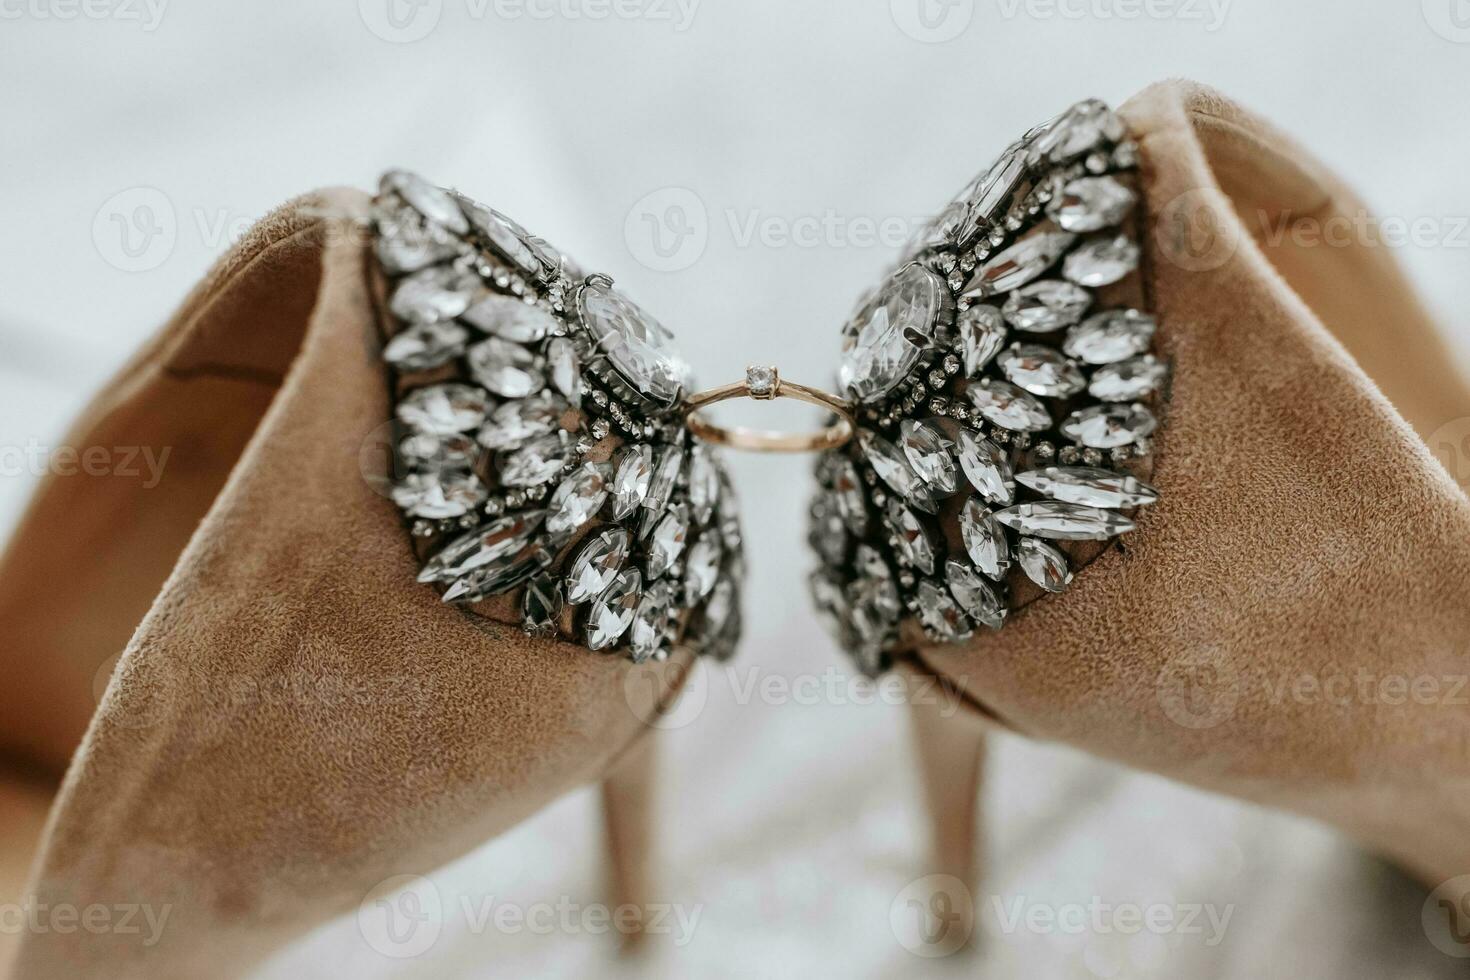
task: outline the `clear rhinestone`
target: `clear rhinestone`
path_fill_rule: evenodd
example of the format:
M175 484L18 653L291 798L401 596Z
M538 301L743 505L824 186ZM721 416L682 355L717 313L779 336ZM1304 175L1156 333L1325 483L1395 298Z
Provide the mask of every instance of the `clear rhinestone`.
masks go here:
M492 450L509 450L521 447L530 440L558 430L568 406L563 402L546 391L537 396L505 403L496 408L478 434L478 443Z
M811 598L819 614L828 628L830 633L841 642L845 642L845 635L850 625L850 611L842 585L835 573L824 570L811 572L808 581Z
M1153 393L1168 375L1168 367L1164 362L1150 354L1132 358L1102 367L1093 373L1088 386L1088 392L1094 397L1104 401L1129 401L1143 398Z
M965 376L971 378L976 377L1002 347L1007 335L1004 317L997 307L978 303L959 314L957 326Z
M704 617L702 633L707 636L722 634L737 622L739 617L738 601L739 597L731 578L725 577L718 582L704 608Z
M1134 521L1114 511L1059 501L1049 500L1017 505L998 512L993 516L1002 524L1022 534L1058 540L1105 540L1134 529Z
M486 500L488 493L482 482L474 474L452 471L430 471L409 474L392 488L392 497L397 506L410 516L431 519L457 518L471 512Z
M463 434L437 435L422 433L411 433L401 440L398 447L400 458L406 463L418 469L468 469L474 466L480 453L474 440Z
M486 393L477 387L456 383L445 383L417 389L398 402L395 412L397 418L415 432L433 435L450 435L476 428L484 422L489 405Z
M950 560L945 565L946 578L952 595L967 615L974 621L992 629L1000 629L1007 611L992 587L973 569L958 561Z
M718 534L706 533L690 548L686 562L685 579L685 587L691 601L699 601L710 593L718 580L723 553L723 548Z
M1060 430L1064 435L1088 447L1099 449L1112 449L1133 444L1153 433L1158 425L1156 419L1147 408L1139 404L1114 403L1089 407L1075 412L1061 424Z
M534 355L521 345L495 337L491 337L471 347L467 355L467 362L470 372L478 382L491 392L505 398L524 398L542 390L546 381L536 368Z
M613 520L622 520L633 514L643 503L649 491L653 475L653 448L645 444L636 444L623 448L617 457L617 466L612 488L614 499L612 514Z
M1092 302L1091 294L1075 284L1056 279L1047 279L1032 283L1008 295L1003 309L1005 318L1015 328L1024 332L1039 333L1051 332L1075 324Z
M589 611L586 627L588 649L601 650L614 646L629 629L641 599L642 578L638 570L630 568L622 571L598 598Z
M500 462L499 477L502 484L512 487L528 487L537 486L555 478L565 466L572 450L565 433L558 431L534 439L518 449L503 455Z
M834 567L843 565L847 557L848 536L847 527L838 510L835 498L830 492L818 497L812 508L812 525L809 535L809 542L826 564Z
M1066 558L1058 548L1036 538L1022 537L1018 544L1018 562L1029 579L1045 590L1056 593L1064 591L1073 578Z
M859 432L860 445L869 463L882 481L906 500L925 511L933 513L937 507L932 494L910 465L905 455L885 439L875 433L865 429Z
M1051 466L1019 474L1016 479L1025 486L1056 500L1096 507L1117 509L1153 504L1159 497L1154 488L1132 476L1094 467L1071 467Z
M965 286L963 295L968 298L983 299L992 295L1021 287L1044 274L1071 245L1076 237L1065 231L1038 232L1025 238L979 265Z
M572 406L581 406L582 383L580 362L573 341L563 337L558 337L551 340L546 346L546 361L550 369L553 384Z
M1129 212L1135 201L1134 193L1112 176L1078 177L1069 181L1048 206L1048 215L1064 230L1077 233L1093 232L1118 224Z
M645 528L651 526L650 522L662 514L668 505L682 470L685 455L682 449L670 446L664 449L653 472L643 504L646 511Z
M546 528L552 535L563 535L578 529L593 517L607 499L613 469L608 463L585 462L561 483L550 499Z
M1063 264L1063 274L1069 280L1082 286L1099 287L1117 282L1133 271L1137 266L1139 257L1139 247L1125 235L1105 236L1089 239L1068 255Z
M558 330L559 325L555 317L541 308L511 297L491 293L467 309L460 319L485 333L510 341L527 344L539 342Z
M579 317L599 350L623 379L642 395L663 403L671 403L677 399L689 381L689 368L672 350L672 334L643 310L602 281L593 279L578 291L577 302Z
M850 459L836 454L831 454L827 478L832 490L836 509L848 528L857 536L866 533L868 519L864 493L857 469Z
M1026 432L1043 430L1051 426L1052 421L1046 409L1039 400L1012 384L990 378L982 378L971 383L967 391L968 398L978 413L993 424L1006 429Z
M935 566L935 550L927 530L910 509L895 499L889 501L885 514L890 529L897 538L899 552L909 564L928 574L932 574Z
M435 368L460 355L470 334L463 327L450 320L417 324L395 335L384 347L383 359L401 371L417 371Z
M1105 142L1112 143L1124 138L1125 129L1121 119L1099 100L1088 100L1076 104L1051 122L1032 144L1032 152L1038 157L1060 163L1069 161L1095 149Z
M684 552L689 529L687 509L681 503L671 507L654 528L648 548L647 563L648 576L650 580L660 578L665 575Z
M1076 364L1053 348L1034 344L1014 344L1000 356L998 363L1007 379L1024 390L1036 395L1054 398L1066 398L1081 390L1085 384L1085 378Z
M441 227L428 224L410 212L378 220L375 253L389 275L400 276L454 258L463 246Z
M1025 155L1018 146L1009 150L994 163L968 194L968 221L973 228L997 220L1003 212L1004 207L1018 188L1025 173Z
M672 622L673 590L669 583L657 582L648 587L639 603L630 627L629 642L634 662L642 663L655 658L667 645L669 630Z
M500 212L472 201L460 195L457 199L473 228L504 258L527 274L543 280L550 274L543 257L528 244L531 236L521 225Z
M409 275L398 283L390 301L390 310L398 319L411 322L429 322L457 317L468 308L479 289L478 280L449 266L434 266Z
M933 424L909 419L901 423L899 443L913 471L932 488L942 493L952 493L959 488L958 471L953 454L953 445L940 429Z
M1113 363L1142 353L1148 349L1156 328L1156 321L1152 316L1133 309L1118 309L1097 313L1069 330L1063 348L1067 354L1094 365Z
M472 603L492 595L504 594L546 570L554 557L545 549L531 548L518 555L476 570L452 583L442 597L442 601Z
M380 187L386 191L394 191L423 217L457 234L468 233L469 227L468 222L450 194L416 174L401 170L394 170L384 174Z
M691 454L688 481L689 500L694 520L700 524L708 523L715 511L720 500L721 484L719 469L711 451L704 447L696 447Z
M564 606L564 599L560 582L555 577L541 576L529 582L523 595L521 609L524 628L534 632L550 632L557 628Z
M927 634L933 639L940 642L958 642L972 635L971 624L949 593L928 580L919 583L916 595L920 620Z
M960 526L965 549L974 564L987 576L997 581L1004 577L1010 566L1010 551L1008 541L1002 526L980 500L972 498L966 502L960 516Z
M1011 467L1005 452L993 442L968 429L961 429L958 438L958 450L961 466L968 480L987 502L1006 506L1014 500L1015 484Z
M534 536L544 522L545 512L540 509L509 515L452 540L425 562L417 578L421 582L448 582L484 567L511 559L521 554L532 542Z
M625 528L612 527L591 538L574 559L566 576L566 599L573 604L580 604L595 598L608 588L626 561L631 547L631 536Z
M933 344L938 323L952 309L952 299L944 281L934 273L916 264L909 264L893 275L844 328L844 344L839 376L841 387L860 401L869 401L885 395L900 383L915 366L922 351Z

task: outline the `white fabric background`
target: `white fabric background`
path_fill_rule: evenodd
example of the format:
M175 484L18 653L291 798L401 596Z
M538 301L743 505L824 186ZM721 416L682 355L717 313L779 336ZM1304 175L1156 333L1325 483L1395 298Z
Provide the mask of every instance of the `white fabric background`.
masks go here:
M915 0L704 0L687 26L655 17L593 20L576 0L502 2L427 0L428 36L405 44L381 38L385 0L233 4L172 0L154 26L141 0L99 0L104 16L61 19L67 0L2 0L0 216L0 446L47 445L95 386L159 323L237 231L292 194L327 183L370 187L384 166L406 165L500 207L618 281L681 335L683 350L707 384L735 378L748 361L777 361L789 377L825 381L834 367L837 326L894 250L853 239L840 222L906 217L932 211L1016 133L1078 98L1095 94L1117 104L1148 82L1177 73L1209 82L1273 117L1342 171L1383 215L1438 218L1470 214L1464 99L1470 52L1448 17L1464 0L1414 2L1236 0L1190 1L1181 17L1123 19L1126 0L1074 0L1064 7L960 0L950 16L974 18L956 39L926 44L898 28ZM595 903L600 897L595 797L580 792L432 879L447 912L437 943L416 958L385 958L350 918L321 930L266 968L265 976L401 977L601 974L881 976L929 967L957 975L1077 977L1441 976L1452 966L1419 929L1420 892L1320 828L1095 762L1074 751L999 740L987 791L993 870L981 903L989 938L980 957L924 962L900 947L889 924L890 904L920 869L921 835L902 710L886 705L742 701L723 669L703 675L704 706L667 739L663 831L667 893L702 914L690 943L621 965L607 936L477 930L456 911L462 901ZM752 565L742 670L791 679L847 669L810 615L804 596L806 463L772 456L737 458ZM989 895L1004 903L1205 903L1234 909L1222 943L1196 934L1002 932ZM1458 244L1402 249L1402 258L1457 338L1470 332L1470 280L1463 232ZM653 270L637 202L656 191L655 204L698 202L708 244L677 273ZM159 200L174 245L144 256L145 271L123 271L111 211ZM810 247L744 240L749 221L833 215L838 229ZM12 467L0 481L0 520L10 523L35 478Z

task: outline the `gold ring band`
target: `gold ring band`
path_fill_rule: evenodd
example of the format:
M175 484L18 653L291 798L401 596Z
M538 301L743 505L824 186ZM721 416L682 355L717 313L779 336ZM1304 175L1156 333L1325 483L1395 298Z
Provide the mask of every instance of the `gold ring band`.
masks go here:
M855 422L848 402L827 392L781 379L775 367L752 366L748 367L745 380L696 394L687 401L687 424L693 435L707 442L742 450L764 452L811 452L841 447L854 436ZM836 418L821 430L809 433L782 433L738 427L722 427L699 415L700 410L716 403L740 398L763 400L788 398L830 410Z

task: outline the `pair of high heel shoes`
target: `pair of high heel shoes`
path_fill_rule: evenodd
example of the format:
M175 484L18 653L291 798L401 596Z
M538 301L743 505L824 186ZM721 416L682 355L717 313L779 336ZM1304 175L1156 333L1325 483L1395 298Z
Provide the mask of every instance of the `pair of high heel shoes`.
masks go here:
M4 782L3 901L169 905L171 928L152 946L117 931L25 930L9 939L17 977L186 976L238 971L313 926L355 907L378 881L447 863L579 785L602 780L616 900L637 904L649 897L651 727L697 654L729 655L739 626L740 539L730 489L711 450L687 432L684 378L651 317L499 214L399 173L372 202L357 191L326 191L292 202L251 231L82 417L67 446L171 447L161 484L81 474L46 478L0 566L7 682L0 686L0 734L12 777ZM1354 196L1283 136L1210 91L1166 82L1112 113L1091 102L1028 134L937 220L848 331L842 371L857 439L822 456L813 508L817 604L862 668L941 680L963 696L959 715L913 709L939 870L974 888L979 775L988 726L1058 741L1219 792L1322 818L1434 884L1470 871L1465 706L1451 695L1470 621L1470 502L1433 454L1470 416L1470 390L1385 248L1297 235L1363 214ZM1442 683L1436 700L1354 694L1330 703L1280 693L1362 676Z

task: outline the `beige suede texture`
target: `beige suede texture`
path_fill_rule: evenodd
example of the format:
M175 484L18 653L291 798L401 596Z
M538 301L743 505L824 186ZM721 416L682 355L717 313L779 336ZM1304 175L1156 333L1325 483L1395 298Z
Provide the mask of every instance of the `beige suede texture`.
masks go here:
M1455 678L1466 676L1470 615L1470 501L1433 457L1422 436L1470 411L1470 396L1385 248L1300 249L1273 262L1254 236L1261 207L1307 219L1359 209L1351 195L1281 135L1211 91L1186 83L1166 83L1145 91L1122 110L1140 145L1150 224L1143 270L1161 326L1157 345L1174 369L1151 477L1162 499L1138 515L1138 528L1079 571L1069 593L1029 604L998 633L985 633L963 647L925 647L919 660L963 688L980 710L1027 736L1061 742L1204 788L1319 818L1434 882L1470 871L1470 710ZM1381 373L1382 388L1364 372L1349 347ZM1216 236L1184 241L1181 229L1208 229ZM1419 432L1388 401L1390 395L1409 411ZM1333 317L1325 324L1302 297ZM1236 190L1233 206L1220 182Z
M226 977L243 971L289 939L357 906L375 884L393 875L428 871L468 851L578 785L597 779L649 731L646 721L669 694L668 668L641 668L558 641L537 639L441 602L433 589L415 584L416 565L401 515L364 474L362 458L390 409L366 281L365 237L351 220L321 217L362 213L365 199L355 192L332 192L295 202L262 224L87 415L75 440L87 444L121 416L171 438L210 416L217 385L241 380L270 392L273 372L289 368L263 419L132 637L61 786L26 897L44 905L141 903L170 913L159 943L145 949L138 935L34 932L22 936L15 977ZM43 539L70 561L86 561L88 538L67 531L72 485L45 486L8 556L4 574L23 578ZM51 698L41 680L65 679L62 700L91 699L91 675L107 652L94 646L32 643L9 656L69 656L80 662L47 666L33 689L37 714ZM41 590L15 588L39 608L11 601L5 615L34 634L89 610L76 594L46 602ZM31 759L54 760L75 710L59 718L48 741L8 723L5 738ZM277 309L250 282L310 284L319 265L320 284L297 310ZM130 503L165 510L177 504L166 479L153 498ZM184 445L175 477L189 485L190 457ZM122 567L105 574L146 578L150 569ZM111 527L126 536L132 514L118 513Z

